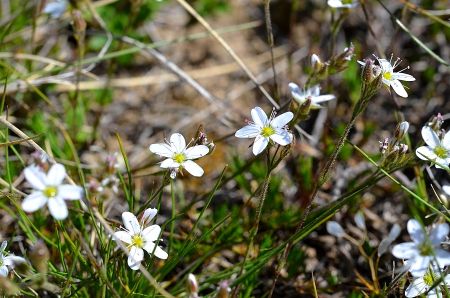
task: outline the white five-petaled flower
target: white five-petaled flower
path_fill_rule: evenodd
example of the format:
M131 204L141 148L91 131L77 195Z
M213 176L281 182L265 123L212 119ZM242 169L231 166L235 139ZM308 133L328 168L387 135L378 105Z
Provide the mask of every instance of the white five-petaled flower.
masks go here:
M280 145L285 146L291 143L293 139L293 135L288 130L286 126L293 118L293 112L286 112L275 117L275 112L268 118L265 112L260 107L256 107L250 111L253 122L249 121L247 125L236 132L235 136L239 138L255 138L253 146L253 154L256 155L260 154L267 146L271 140Z
M193 160L204 156L209 153L209 148L204 145L197 145L187 148L185 139L180 133L175 133L171 135L169 142L156 144L152 144L149 148L151 152L166 158L160 165L161 168L168 168L171 172L171 177L173 180L176 176L177 171L183 168L195 177L201 177L204 173L203 169L197 164Z
M50 213L55 219L60 220L65 219L68 215L68 210L64 200L78 200L82 198L83 189L81 187L74 185L62 184L62 183L66 176L66 172L64 166L60 164L54 164L49 170L47 174L39 167L35 165L31 165L24 169L24 175L29 184L33 187L34 191L26 197L22 203L23 210L27 212L33 212L41 208L47 203Z
M416 149L416 154L420 159L425 160L430 160L436 162L435 167L438 168L442 168L440 165L448 166L450 163L450 131L445 134L441 140L436 133L432 128L428 126L424 126L421 131L422 136L427 146L422 146Z
M330 7L337 8L352 8L356 7L359 3L359 1L351 0L328 0L328 2L327 2Z
M320 95L320 89L319 85L312 86L312 87L305 90L301 90L297 84L291 82L288 86L294 99L300 104L305 103L309 98L311 101L311 106L310 104L311 109L318 109L322 108L321 103L335 99L336 98L333 94Z
M433 298L439 298L443 297L441 287L449 287L450 283L450 275L442 275L446 271L435 266L429 268L423 276L414 278L413 280L405 291L405 296L409 298L410 297L416 297L427 292L426 297ZM434 287L433 287L440 279L442 281Z
M12 255L8 255L5 251L5 249L7 245L7 241L3 241L0 248L0 276L6 277L8 274L10 270L14 268L16 264L24 263L26 262L24 258Z
M63 15L67 8L68 3L67 0L56 0L45 5L43 12L50 15L53 18L58 18Z
M392 66L392 55L389 61L388 60L376 57L380 66L382 70L382 81L388 88L392 87L395 92L400 96L405 98L409 96L408 95L404 87L400 81L415 81L415 78L412 76L402 72L406 69L410 69L407 67L395 73L394 70L402 61L398 58L395 60ZM366 64L362 61L358 61L359 64L363 66Z
M129 250L129 254L127 263L132 270L138 270L144 257L144 249L151 255L154 255L161 259L167 259L168 255L161 247L157 245L161 232L160 226L155 224L147 227L146 226L155 216L158 210L150 208L145 210L141 219L141 223L137 220L136 216L129 212L122 213L122 218L125 229L126 230L114 232L114 237L116 240L120 240L126 243Z
M413 276L418 277L423 277L428 269L430 265L437 266L442 268L450 264L450 252L446 251L441 248L441 244L445 239L449 231L449 226L447 223L439 224L431 230L431 231L428 235L419 222L413 219L410 219L407 224L408 231L413 241L399 244L394 246L391 253L396 257L406 260L406 266Z

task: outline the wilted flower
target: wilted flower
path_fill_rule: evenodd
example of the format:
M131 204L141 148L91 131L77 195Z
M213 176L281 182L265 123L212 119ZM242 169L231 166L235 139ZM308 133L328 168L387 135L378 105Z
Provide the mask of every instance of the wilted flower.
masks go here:
M395 257L407 260L406 265L411 274L416 277L424 276L430 265L442 267L450 265L450 253L441 248L441 244L445 239L449 231L449 227L447 223L439 224L427 234L419 222L413 219L410 219L407 224L408 231L413 241L399 244L393 247L392 253Z
M158 211L155 209L146 209L141 219L141 223L139 223L135 215L129 212L122 213L122 218L125 230L115 232L113 237L117 240L120 240L126 243L127 247L130 251L128 258L128 265L133 270L138 270L144 257L144 249L151 255L153 254L160 259L167 259L168 255L156 242L157 242L161 233L161 229L159 225L152 225L148 227L145 227L154 217Z
M170 138L170 142L149 145L150 151L166 158L160 165L161 168L167 168L171 170L171 178L174 179L178 171L184 168L192 175L198 177L202 176L204 172L202 168L192 160L197 159L208 154L209 148L204 145L196 145L189 148L187 147L185 139L180 133L173 133Z
M328 2L327 2L330 7L337 8L353 8L359 5L359 1L355 0L328 0Z
M271 140L280 145L283 146L290 144L293 139L293 135L288 130L286 126L293 118L293 112L287 112L275 117L274 111L268 119L267 115L260 107L256 107L250 111L253 122L248 122L248 125L238 130L235 134L236 137L241 138L255 138L253 146L253 154L256 155L260 154L267 146Z
M336 98L333 94L320 95L320 89L319 84L305 90L300 90L299 86L291 82L289 84L289 88L294 99L300 104L306 103L307 99L312 100L310 105L311 109L317 109L322 108L321 103L335 99Z
M83 189L80 187L75 185L63 184L62 183L66 176L66 172L64 166L60 164L54 164L49 170L47 174L42 171L42 169L34 165L25 168L24 173L26 180L30 183L34 190L31 194L26 197L22 203L23 210L27 212L33 212L43 207L47 202L50 213L55 219L60 220L65 219L68 215L68 210L64 200L78 200L82 198Z
M7 241L3 241L0 248L0 276L2 276L6 277L11 269L13 269L17 264L24 263L26 262L24 258L12 255L8 255L5 249L7 245Z
M442 168L440 165L448 166L450 162L450 131L446 133L441 140L436 133L432 128L428 126L424 126L421 131L424 140L427 146L422 146L416 149L416 154L420 159L425 160L430 160L435 162L435 168Z
M432 268L430 267L423 276L415 278L413 280L405 291L405 297L416 297L426 293L426 297L431 297L435 298L442 297L446 297L442 293L441 287L450 287L450 275L445 275L441 277L441 274L444 270L436 267ZM440 279L442 281L436 285L435 285Z

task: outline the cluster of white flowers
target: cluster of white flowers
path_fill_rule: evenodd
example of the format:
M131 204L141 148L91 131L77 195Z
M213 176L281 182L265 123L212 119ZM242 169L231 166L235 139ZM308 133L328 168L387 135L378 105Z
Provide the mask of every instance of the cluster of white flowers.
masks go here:
M428 297L442 297L441 286L450 287L450 276L442 276L442 272L445 272L444 267L450 265L450 253L441 247L442 242L446 239L449 232L449 225L446 223L436 225L428 234L425 229L417 220L412 219L407 222L407 229L413 241L399 244L394 246L391 253L396 257L405 260L405 266L414 278L408 287L405 292L406 297L416 297L428 291ZM438 280L442 279L438 286L432 288Z

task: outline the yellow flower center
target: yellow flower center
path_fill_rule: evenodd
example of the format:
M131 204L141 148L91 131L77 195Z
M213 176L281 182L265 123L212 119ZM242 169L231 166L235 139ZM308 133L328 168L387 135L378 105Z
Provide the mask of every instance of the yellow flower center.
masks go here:
M269 137L275 133L275 129L269 126L264 126L266 127L263 127L261 131L261 135L264 137Z
M180 164L184 162L186 159L185 155L182 153L177 153L173 156L173 160L178 163Z
M54 198L57 194L57 188L54 186L48 186L43 190L43 194L48 198Z
M428 270L425 274L423 278L424 283L428 286L432 286L438 279L438 275L437 277L431 270Z
M352 4L353 2L353 0L343 0L342 3L345 4Z
M429 256L433 255L433 248L431 244L427 242L423 242L419 247L420 255L423 256Z
M447 149L442 146L436 146L434 149L434 153L440 158L447 158L448 153Z
M392 81L392 73L390 72L384 72L383 74L383 78L390 81L391 79Z
M131 246L135 246L139 248L143 248L144 244L144 240L142 236L140 235L136 235L132 236Z

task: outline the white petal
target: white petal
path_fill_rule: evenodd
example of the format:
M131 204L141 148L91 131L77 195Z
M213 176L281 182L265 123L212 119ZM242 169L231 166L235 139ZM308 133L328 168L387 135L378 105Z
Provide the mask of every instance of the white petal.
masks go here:
M129 266L132 270L138 270L142 261L144 257L144 253L142 249L135 246L133 246L130 251L130 253L128 257L128 261L127 262Z
M0 276L7 277L7 276L9 272L9 268L8 270L7 266L3 265L5 266L0 266Z
M143 222L143 226L146 226L156 215L158 211L156 208L149 208L145 210L142 216L142 217L141 221Z
M135 215L129 212L123 212L122 214L122 218L125 228L133 234L133 235L138 234L141 232L141 228Z
M83 190L84 189L80 187L75 185L62 185L58 186L58 196L64 198L62 199L71 200L78 200L82 198Z
M389 72L393 72L393 68L391 64L388 60L381 58L382 59L378 59L378 63L379 62L381 67L383 71L383 73Z
M357 63L361 65L361 66L365 66L365 62L358 60Z
M44 172L41 169L34 165L33 165L24 169L24 175L28 183L30 183L33 188L39 190L43 190L46 186L46 176Z
M291 94L295 100L299 102L301 104L305 102L306 98L305 94L302 92L297 84L291 82L289 85L288 85L291 92Z
M406 242L404 243L398 244L394 246L392 250L392 254L396 257L402 259L409 259L414 257L418 255L419 253L416 243L412 242Z
M328 101L332 100L336 98L335 96L331 94L326 94L328 95L322 95L314 97L312 100L315 104L317 104Z
M270 139L282 146L283 146L287 145L291 143L293 138L292 136L293 135L288 132L284 130L281 131L276 133L270 136Z
M450 150L450 131L448 131L444 136L443 140L442 141L442 146L448 150Z
M63 165L59 164L54 164L50 169L47 174L47 181L48 185L56 186L61 184L64 179L66 175L66 171Z
M441 143L436 133L432 128L428 126L424 126L423 128L422 126L421 133L422 137L427 145L432 148L434 148L441 145Z
M255 138L255 139L252 150L255 156L261 153L267 146L269 142L268 138L263 137L263 136L260 135Z
M313 86L307 90L307 94L308 93L313 97L318 97L320 94L320 87L319 85L315 85Z
M45 205L47 201L47 197L44 196L41 192L37 191L32 193L26 197L22 203L22 209L26 212L33 212L41 208Z
M430 262L433 257L427 256L417 256L412 262L411 266L410 266L409 270L412 275L416 277L420 277L424 275L429 266Z
M326 229L328 233L336 237L341 237L345 235L345 232L342 227L338 222L334 221L328 221L326 225Z
M251 110L251 115L253 122L257 125L263 128L268 121L268 119L266 113L259 107L255 107L255 108Z
M160 167L163 168L177 168L181 165L173 160L174 159L168 158L170 159L167 159L160 163Z
M198 165L194 162L190 160L186 160L182 165L190 174L196 177L199 177L203 175L204 173L203 169Z
M284 113L279 115L273 119L270 123L271 126L275 128L281 128L283 127L293 119L294 115L292 112L286 112Z
M185 138L180 134L179 133L175 133L171 135L170 140L170 144L172 145L172 149L173 149L178 153L179 153L183 152L186 146Z
M340 8L342 5L342 1L338 0L328 0L327 4L331 7L336 8Z
M430 237L429 237L431 241L434 246L439 246L445 239L449 232L449 225L446 223L442 223L444 224L438 224L435 228L434 227L430 233Z
M450 196L450 185L445 185L442 187L444 192L449 196Z
M413 280L413 281L408 287L405 292L405 296L408 297L414 297L418 296L423 293L426 292L427 288L426 284L424 282L422 277L420 277Z
M186 149L184 153L187 159L196 159L204 156L209 153L209 149L207 146L203 145L197 145Z
M246 126L245 126L237 131L236 130L235 137L242 138L254 138L260 134L261 130L261 128L255 125L251 124Z
M153 225L146 228L142 231L142 235L144 239L148 242L154 242L158 239L161 232L161 229L159 225Z
M156 244L152 242L150 242L146 244L144 248L149 254L152 254L161 259L166 259L168 258L168 254L158 246L154 245Z
M416 149L416 156L423 160L435 160L437 157L433 150L429 147L427 146L423 146Z
M392 80L391 82L390 80L390 85L397 94L402 97L407 98L408 96L407 92L406 91L403 86L399 80Z
M175 154L174 153L169 145L164 143L160 143L158 144L154 144L150 145L149 150L153 153L161 156L170 158L171 157Z
M407 81L415 81L415 78L411 75L405 73L397 72L395 73L393 73L393 79Z
M10 267L14 267L21 264L26 263L26 260L22 257L17 256L13 255L7 255L3 260L4 264L10 266Z
M407 224L407 229L410 236L414 242L418 244L422 243L425 239L425 235L424 230L422 226L418 221L414 219L410 219Z
M62 220L66 218L68 215L68 210L65 201L60 197L56 197L48 200L48 206L50 213L54 218L58 220Z
M117 241L118 240L122 241L128 244L131 244L132 240L132 238L130 234L128 232L124 231L118 231L114 233L114 237Z
M439 267L443 268L442 267L450 265L450 252L444 250L439 248L437 248L436 250L435 248L435 253L436 257Z

